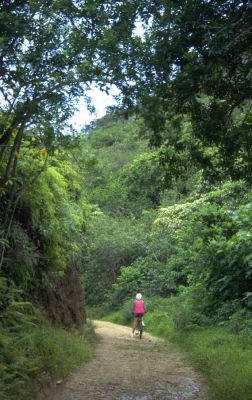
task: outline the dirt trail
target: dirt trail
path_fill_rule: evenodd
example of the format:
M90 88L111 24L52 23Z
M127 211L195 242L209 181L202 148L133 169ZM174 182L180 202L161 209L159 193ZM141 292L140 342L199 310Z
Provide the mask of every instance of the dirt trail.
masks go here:
M130 338L130 328L106 322L95 321L98 340L94 359L80 368L77 372L73 373L65 383L49 396L45 396L47 400L173 400L207 400L206 387L201 376L191 368L187 366L181 355L172 349L172 345L168 345L163 341L153 337L145 332L141 341L138 337Z

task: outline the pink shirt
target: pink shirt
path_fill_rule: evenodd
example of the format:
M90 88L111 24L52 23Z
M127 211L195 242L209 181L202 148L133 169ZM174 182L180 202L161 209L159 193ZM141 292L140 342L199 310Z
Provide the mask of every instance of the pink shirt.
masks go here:
M144 314L145 311L144 304L143 300L135 300L134 303L134 314Z

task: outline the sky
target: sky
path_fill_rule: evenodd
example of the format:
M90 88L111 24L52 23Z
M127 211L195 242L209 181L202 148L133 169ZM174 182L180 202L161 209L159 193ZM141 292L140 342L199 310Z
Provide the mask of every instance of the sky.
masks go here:
M70 122L75 129L79 129L88 124L92 121L99 118L103 117L106 113L106 108L110 106L116 105L117 103L113 96L119 94L119 90L114 86L112 87L109 95L101 91L94 86L87 93L91 98L96 111L93 115L88 110L84 99L79 100L78 110L70 120Z
M106 113L106 108L117 104L116 100L113 97L113 95L118 95L119 91L116 86L112 86L111 92L108 96L105 92L101 92L97 87L96 89L94 85L87 94L90 95L93 104L96 109L96 114L91 114L88 110L84 100L80 99L78 107L79 111L77 111L71 119L70 122L73 126L77 130L82 128L83 126L87 125L92 121L99 118L103 117ZM143 37L144 33L144 29L143 24L139 18L136 23L134 34L138 36Z

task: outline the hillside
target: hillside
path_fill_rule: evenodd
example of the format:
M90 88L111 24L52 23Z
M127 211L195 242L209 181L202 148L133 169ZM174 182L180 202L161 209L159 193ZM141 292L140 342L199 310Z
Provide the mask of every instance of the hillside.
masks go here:
M148 310L145 321L150 332L177 345L193 366L204 374L214 400L250 400L252 391L251 339L252 335L252 156L252 42L251 37L252 15L251 2L232 0L189 0L185 1L57 0L42 2L38 0L5 0L0 2L0 323L0 397L4 400L34 399L38 392L67 376L69 372L93 356L94 328L88 319L101 318L126 325L132 323L132 299L141 291ZM88 111L95 111L91 99L92 88L109 96L116 92L116 106L108 108L105 117L77 130L70 122L84 101Z

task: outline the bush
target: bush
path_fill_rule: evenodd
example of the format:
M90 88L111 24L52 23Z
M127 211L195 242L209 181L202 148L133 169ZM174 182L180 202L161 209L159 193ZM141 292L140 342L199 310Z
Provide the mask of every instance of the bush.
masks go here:
M0 331L0 396L1 400L20 400L33 399L38 391L45 385L49 385L52 381L66 376L72 368L87 360L92 356L92 352L94 340L94 328L90 325L86 325L83 330L82 334L76 331L68 331L54 327L47 322L41 313L28 302L17 300L14 301L13 294L9 293L9 304L6 304L1 316Z
M120 309L110 314L104 318L105 320L110 322L122 324L127 325L131 324L131 323L133 319L133 300L128 300L122 305Z
M88 325L84 330L83 335L58 329L46 324L38 327L27 328L17 334L12 334L1 329L0 332L0 372L1 376L0 385L0 396L2 400L20 400L33 399L36 393L44 386L49 384L54 380L65 377L72 368L89 359L92 355L92 349L93 335L92 330Z
M243 308L241 308L232 315L230 316L228 321L225 324L230 331L230 332L235 333L240 333L244 335L244 336L248 336L252 337L252 312L249 311Z

